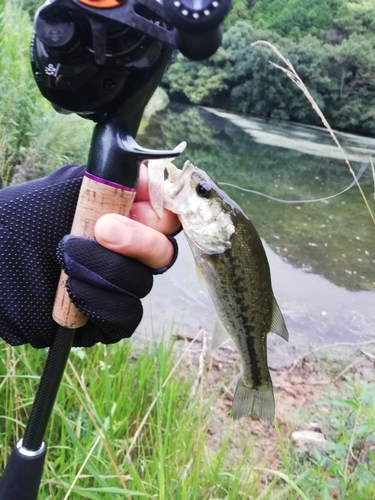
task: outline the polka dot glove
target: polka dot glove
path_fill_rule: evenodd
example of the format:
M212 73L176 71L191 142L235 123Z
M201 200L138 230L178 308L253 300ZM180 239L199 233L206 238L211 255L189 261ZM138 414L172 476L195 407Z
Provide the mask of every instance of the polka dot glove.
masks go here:
M57 285L62 266L70 276L67 285L69 294L75 306L90 318L87 325L77 330L74 341L75 346L91 346L98 342L113 343L132 334L142 318L143 310L139 299L150 291L153 281L152 270L135 260L113 253L91 240L71 236L63 238L70 230L84 170L83 166L66 166L41 179L9 187L0 191L0 336L13 346L28 343L37 348L49 346L54 338L56 327L51 315Z

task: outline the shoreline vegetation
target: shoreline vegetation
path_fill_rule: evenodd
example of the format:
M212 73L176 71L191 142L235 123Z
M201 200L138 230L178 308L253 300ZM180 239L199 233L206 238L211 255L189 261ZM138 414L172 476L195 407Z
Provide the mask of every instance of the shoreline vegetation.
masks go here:
M373 433L373 417L375 408L374 362L375 358L374 342L352 346L350 354L337 359L335 353L341 346L328 346L326 351L308 353L289 366L271 372L275 390L276 418L272 426L246 417L235 423L231 417L231 404L239 367L238 355L229 346L209 355L207 334L202 331L194 340L176 337L169 341L150 342L124 341L111 347L98 345L90 349L73 349L58 396L46 438L48 450L40 496L47 499L88 499L149 498L185 500L224 499L345 499L368 500L375 497L375 439ZM3 468L15 440L21 437L46 353L27 346L15 349L3 344L0 368L0 381L2 394L1 463Z
M373 3L368 0L234 0L232 9L224 25L225 30L222 45L213 57L206 61L198 62L189 61L180 54L176 54L162 82L172 101L220 108L237 113L321 126L320 120L288 78L269 63L277 62L277 57L265 46L252 46L258 40L264 40L274 45L290 61L334 129L365 135L374 135L375 89L374 85L375 63L372 55L375 50L375 17Z

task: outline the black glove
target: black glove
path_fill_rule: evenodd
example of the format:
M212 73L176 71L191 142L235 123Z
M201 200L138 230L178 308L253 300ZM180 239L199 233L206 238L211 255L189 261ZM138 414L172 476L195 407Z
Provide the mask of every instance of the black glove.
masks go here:
M98 342L113 343L132 334L141 320L143 311L140 299L151 290L154 271L136 260L119 255L104 248L94 241L70 236L63 238L70 230L84 170L84 166L66 166L41 179L6 188L0 191L0 336L13 346L28 343L37 348L51 346L56 330L56 325L51 316L56 289L62 266L69 276L67 286L69 295L76 307L89 317L87 325L76 330L74 346L91 346ZM174 239L170 238L175 247L175 258L177 254L177 246Z

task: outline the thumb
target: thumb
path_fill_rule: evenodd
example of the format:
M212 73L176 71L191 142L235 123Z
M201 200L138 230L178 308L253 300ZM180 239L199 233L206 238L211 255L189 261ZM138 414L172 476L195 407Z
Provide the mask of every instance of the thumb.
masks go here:
M165 235L154 229L141 223L126 217L116 214L107 214L98 219L95 226L95 237L99 244L106 248L122 255L134 258L146 265L154 269L158 269L169 265L173 259L174 255L174 248L172 244Z

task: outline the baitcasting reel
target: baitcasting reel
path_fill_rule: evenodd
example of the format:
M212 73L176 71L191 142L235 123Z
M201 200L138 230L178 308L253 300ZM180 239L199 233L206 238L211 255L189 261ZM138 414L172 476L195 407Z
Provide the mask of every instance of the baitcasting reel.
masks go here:
M97 121L117 110L124 102L142 86L152 87L152 92L142 92L142 112L144 106L159 83L174 48L178 49L187 57L193 60L201 60L210 57L220 45L222 36L221 24L230 8L231 0L164 0L162 4L155 0L49 0L37 12L35 18L35 29L31 45L31 63L34 76L41 92L59 112L74 112L85 118ZM137 115L135 122L140 119L135 108L130 112ZM132 133L138 125L129 124Z

